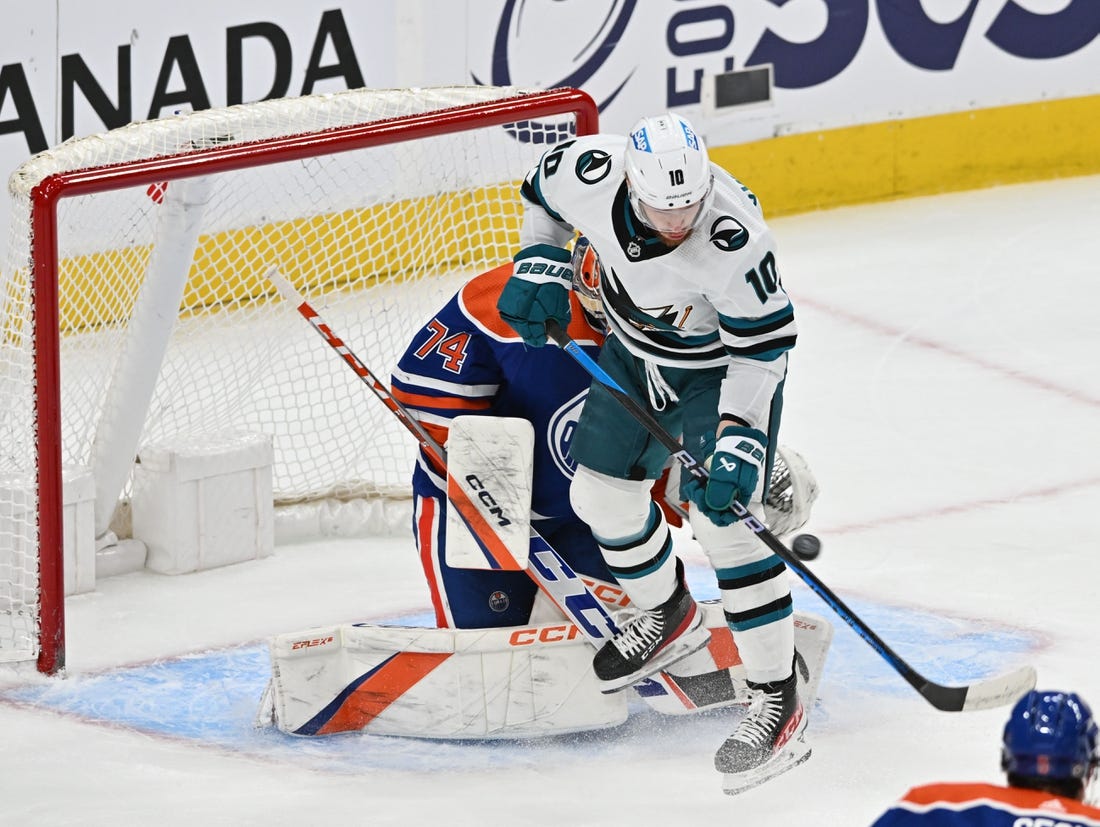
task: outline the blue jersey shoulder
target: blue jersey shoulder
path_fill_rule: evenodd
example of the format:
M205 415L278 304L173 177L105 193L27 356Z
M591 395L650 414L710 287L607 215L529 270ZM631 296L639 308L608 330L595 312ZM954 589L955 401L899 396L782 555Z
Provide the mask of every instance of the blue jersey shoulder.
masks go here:
M537 515L553 517L572 515L568 500L568 487L574 466L568 451L579 412L591 380L587 373L557 346L527 347L496 314L496 300L511 269L506 266L474 278L413 336L393 375L394 394L427 425L444 430L452 417L465 414L519 417L531 422L536 434L534 465L533 508ZM579 341L587 339L587 348L594 356L599 334L583 325L583 317L576 319L570 330Z

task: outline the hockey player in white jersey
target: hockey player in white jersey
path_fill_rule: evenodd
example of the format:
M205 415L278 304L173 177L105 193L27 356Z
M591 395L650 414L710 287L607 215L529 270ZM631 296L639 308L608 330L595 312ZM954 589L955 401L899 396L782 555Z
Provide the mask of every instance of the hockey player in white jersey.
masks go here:
M752 786L809 758L805 713L795 686L792 598L784 564L729 510L735 499L758 513L776 446L788 355L797 338L793 309L780 281L773 239L753 193L711 162L701 138L684 118L669 113L640 120L627 137L595 134L550 148L521 187L526 211L513 274L497 303L502 317L534 348L546 344L545 322L552 318L565 328L570 315L567 255L561 250L576 229L587 235L603 262L602 303L610 333L600 352L599 364L670 432L683 434L686 448L707 458L710 476L705 487L690 477L683 484L693 531L715 570L725 613L755 695L753 705L714 757L729 793ZM608 692L626 687L707 644L698 606L688 591L665 518L648 493L669 455L598 383L593 384L570 450L578 466L569 492L575 512L591 527L609 568L642 613L597 653L592 666Z
M586 638L550 601L537 599L535 582L526 572L466 567L449 553L463 540L448 497L448 475L462 478L473 462L461 435L478 419L506 445L505 424L525 420L534 432L530 459L531 523L619 622L632 612L588 526L574 514L569 494L573 468L569 448L589 382L588 373L560 349L528 348L500 317L495 306L514 269L510 261L471 279L412 336L391 377L393 398L448 451L445 471L428 451L421 454L413 472L413 530L438 629L356 623L290 632L271 641L272 673L256 721L298 736L325 736L343 732L448 739L539 737L618 726L627 716L632 699L663 715L683 715L747 702L745 670L719 602L700 603L711 645L634 684L631 692L604 694L592 669L592 650ZM816 480L798 453L781 445L777 450L763 515L778 535L796 530L805 523L816 495ZM574 244L571 336L595 356L604 337L604 324L598 289L602 270L594 251L582 237ZM795 617L799 687L804 703L812 704L833 631L827 621L799 611ZM521 450L505 458L489 452L490 474L523 474ZM677 495L670 504L653 488L659 505L668 504L667 519L678 526L685 506Z

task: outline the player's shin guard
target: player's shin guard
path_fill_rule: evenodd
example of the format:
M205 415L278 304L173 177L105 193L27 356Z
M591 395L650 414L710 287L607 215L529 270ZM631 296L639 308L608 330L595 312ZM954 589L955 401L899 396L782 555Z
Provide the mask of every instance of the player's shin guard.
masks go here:
M619 540L607 540L594 531L597 541L609 570L630 597L633 604L639 608L649 609L667 601L678 584L677 559L673 553L671 533L661 510L655 505L651 505L649 518L643 532L639 535Z
M609 569L630 599L637 613L622 624L622 632L601 648L594 659L593 668L605 692L613 692L651 675L679 659L705 646L711 636L702 621L702 613L686 588L682 564L672 552L672 538L663 513L649 497L650 482L615 479L580 466L575 474L571 490L571 500L575 511L591 528Z
M793 606L786 567L778 557L760 546L749 529L739 523L723 527L717 526L702 515L692 512L692 527L715 569L725 616L741 656L747 679L761 683L782 680L788 676L794 651Z
M668 600L676 585L675 557L672 552L672 537L663 513L653 502L649 495L651 481L620 480L580 466L576 471L570 492L571 502L576 513L591 529L609 569L635 606L642 609L652 609Z
M739 649L748 679L762 683L780 680L788 675L794 646L793 604L785 566L777 556L770 555L764 559L742 565L715 569L726 619Z

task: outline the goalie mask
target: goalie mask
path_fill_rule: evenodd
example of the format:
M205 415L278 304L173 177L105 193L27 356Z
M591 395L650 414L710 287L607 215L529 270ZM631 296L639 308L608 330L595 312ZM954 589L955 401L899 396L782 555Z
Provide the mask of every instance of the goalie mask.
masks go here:
M686 120L671 112L659 116L644 118L634 126L628 138L624 161L631 207L641 222L668 243L677 244L691 232L703 212L712 192L713 174L705 146L701 138Z
M571 265L573 273L573 289L581 305L593 326L602 331L605 329L605 319L600 292L600 286L602 275L602 267L595 250L586 237L581 236L575 242L572 254Z

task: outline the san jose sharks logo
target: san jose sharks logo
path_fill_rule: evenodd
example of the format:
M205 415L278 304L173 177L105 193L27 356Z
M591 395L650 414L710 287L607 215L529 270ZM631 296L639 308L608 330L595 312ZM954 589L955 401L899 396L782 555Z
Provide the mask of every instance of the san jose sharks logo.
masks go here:
M741 223L731 216L723 215L714 221L711 227L709 239L714 246L720 250L728 252L739 250L747 245L749 238L749 232Z
M652 307L641 307L635 304L620 284L613 268L607 268L600 285L605 299L617 317L639 330L646 331L673 331L681 329L684 322L692 312L693 306L681 308L671 304Z
M650 317L652 322L641 318L631 318L627 320L639 330L666 330L677 327L677 321L679 314L671 304L659 307L647 308L638 307L638 310Z
M576 177L582 182L589 185L598 183L608 176L612 166L611 157L607 152L597 149L583 152L578 159L575 166Z

